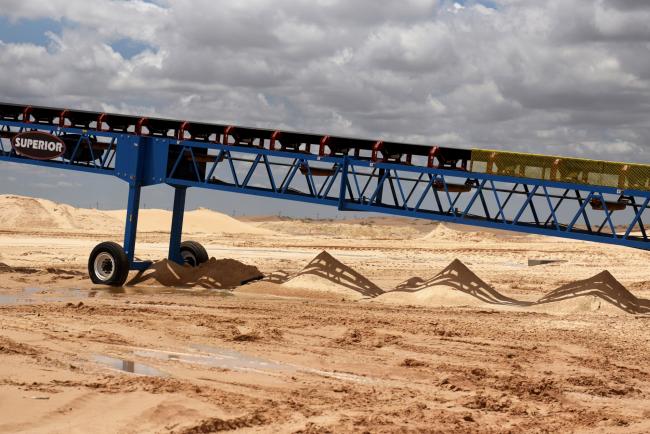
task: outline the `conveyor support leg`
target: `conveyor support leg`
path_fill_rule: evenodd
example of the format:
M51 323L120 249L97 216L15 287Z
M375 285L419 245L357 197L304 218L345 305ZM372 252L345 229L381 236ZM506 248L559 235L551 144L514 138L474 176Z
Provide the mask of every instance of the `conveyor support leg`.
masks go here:
M124 241L123 247L130 264L134 264L134 254L136 239L138 218L140 198L141 186L137 184L129 184L129 190L126 219Z
M168 259L173 261L179 264L183 264L184 262L181 256L180 247L181 242L186 193L186 187L180 187L174 186L174 197L172 221L170 236Z

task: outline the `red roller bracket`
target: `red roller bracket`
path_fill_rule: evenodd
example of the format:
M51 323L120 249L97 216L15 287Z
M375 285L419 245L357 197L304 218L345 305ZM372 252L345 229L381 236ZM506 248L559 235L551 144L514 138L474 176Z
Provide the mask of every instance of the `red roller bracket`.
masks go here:
M373 146L372 150L371 159L375 163L378 159L378 153L382 151L383 151L384 142L382 141L377 141Z
M275 150L276 148L276 141L280 139L281 133L280 131L275 131L271 134L270 141L270 150Z
M141 117L137 122L135 128L135 134L140 135L142 134L142 129L145 125L146 127L147 121L148 119L145 117Z
M233 125L225 127L224 132L223 144L228 145L229 143L228 144L229 141L228 136L234 132L235 128Z
M325 147L329 144L330 138L330 136L328 135L321 138L319 148L319 154L317 154L321 157L325 156Z
M433 146L429 152L428 156L427 167L432 168L434 168L434 158L438 157L439 151L439 147L437 146Z
M106 113L102 113L100 114L99 114L96 125L96 130L99 131L103 131L103 124L105 121L107 117L107 115Z
M66 116L69 112L69 110L67 109L65 109L60 113L59 118L59 127L65 127L65 122Z
M178 130L177 139L180 140L184 140L184 136L190 125L191 124L187 121L183 121L180 125ZM190 139L191 137L191 132L190 134Z
M31 123L30 117L32 110L32 106L26 106L24 110L23 111L23 117L22 121L25 123Z

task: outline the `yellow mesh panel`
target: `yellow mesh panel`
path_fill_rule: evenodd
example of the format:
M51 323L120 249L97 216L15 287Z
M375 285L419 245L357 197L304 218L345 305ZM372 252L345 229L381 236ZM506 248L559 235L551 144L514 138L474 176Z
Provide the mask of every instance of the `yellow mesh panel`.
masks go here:
M650 165L634 164L629 163L623 165L622 171L623 173L623 183L621 187L622 188L645 190L650 190Z
M500 151L473 149L470 170L475 172L538 179L606 186L624 189L650 190L650 165L612 162L585 159Z

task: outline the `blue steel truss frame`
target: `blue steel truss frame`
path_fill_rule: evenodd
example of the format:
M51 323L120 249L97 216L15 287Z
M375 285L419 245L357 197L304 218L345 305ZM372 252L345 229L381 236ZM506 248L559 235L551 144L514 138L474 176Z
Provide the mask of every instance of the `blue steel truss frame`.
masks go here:
M406 163L373 161L367 157L347 155L322 156L299 150L276 150L258 146L246 146L93 130L0 120L0 160L12 162L116 176L129 184L124 240L124 248L133 269L145 269L150 263L134 261L134 255L141 187L164 183L175 188L172 224L170 234L169 258L179 263L186 189L193 187L332 206L342 211L361 211L435 220L474 226L611 244L650 250L650 242L644 220L649 212L650 192L580 184L576 184L429 167ZM32 160L15 154L7 138L16 133L31 130L45 131L55 135L78 135L70 155L47 161ZM85 159L77 157L85 152Z

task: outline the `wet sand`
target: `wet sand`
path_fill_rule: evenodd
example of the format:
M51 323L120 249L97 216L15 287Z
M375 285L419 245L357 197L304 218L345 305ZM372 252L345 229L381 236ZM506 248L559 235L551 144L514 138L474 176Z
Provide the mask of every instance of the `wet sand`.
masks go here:
M0 401L4 413L0 427L1 432L199 432L207 425L267 432L436 430L447 432L523 432L560 431L643 432L648 430L650 376L647 352L638 346L648 340L647 319L629 315L618 317L589 314L562 316L534 313L508 313L476 308L423 308L349 302L262 297L258 295L193 292L130 292L113 294L101 290L93 293L82 290L67 300L45 302L46 295L32 294L36 304L3 304L0 317Z

